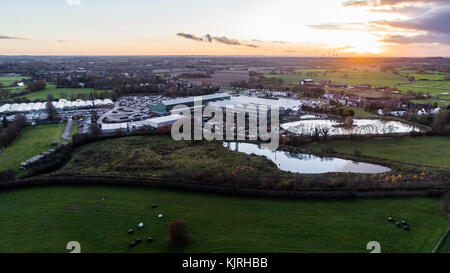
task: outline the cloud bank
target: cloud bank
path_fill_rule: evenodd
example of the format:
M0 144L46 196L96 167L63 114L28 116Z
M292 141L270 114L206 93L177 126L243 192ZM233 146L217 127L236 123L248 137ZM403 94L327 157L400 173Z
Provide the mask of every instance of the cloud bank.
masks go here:
M225 36L213 36L209 34L204 35L206 36L201 37L194 34L184 33L177 33L176 35L183 38L195 41L202 42L212 43L215 42L227 45L236 46L246 46L252 48L258 48L259 46L254 44L248 43L235 39L229 38Z

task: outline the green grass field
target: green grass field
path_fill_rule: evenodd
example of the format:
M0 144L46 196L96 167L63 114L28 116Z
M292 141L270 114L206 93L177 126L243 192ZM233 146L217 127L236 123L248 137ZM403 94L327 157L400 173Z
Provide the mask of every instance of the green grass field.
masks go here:
M61 141L61 137L64 131L65 123L61 123L57 124L41 125L25 128L15 140L6 148L0 153L0 172L9 169L19 170L20 168L19 164L38 154L55 147L50 146L51 141L56 140Z
M441 167L450 167L450 137L423 137L419 138L399 139L360 141L332 142L325 144L314 144L313 147L329 146L334 148L334 151L353 154L355 150L359 150L364 155L393 160L431 165Z
M18 77L0 77L0 83L6 86L10 85L11 84L16 81L20 81L25 78L26 79L30 78L28 77L24 77L20 76Z
M448 100L443 100L435 98L429 98L427 99L423 99L411 100L411 102L419 104L429 104L434 105L436 103L440 106L446 106L450 105L450 101Z
M414 83L406 84L405 85L397 86L398 89L405 93L409 91L413 91L415 93L419 93L435 95L436 94L450 93L450 81L415 81Z
M382 252L431 252L448 226L448 218L439 213L439 200L427 198L311 201L236 197L211 194L128 187L67 187L53 187L31 188L0 192L0 205L2 209L2 220L0 224L0 252L68 252L65 245L70 241L78 241L81 245L81 251L86 253L99 252L115 253L156 252L186 252L203 253L226 252L358 252L367 253L366 244L374 240L380 242ZM184 247L171 247L168 237L168 224L174 220L186 220L190 230L190 243ZM409 232L396 227L387 221L387 217L407 220L411 227ZM151 236L155 239L153 243L144 242L134 248L128 248L128 243L139 237L144 239ZM146 226L139 231L137 226L141 221ZM126 234L129 228L136 230L133 235ZM159 205L155 210L150 207L155 202ZM159 213L164 215L163 219L156 218Z
M73 95L75 96L80 93L88 96L90 93L94 91L94 89L90 88L58 88L57 89L55 85L48 85L45 90L35 92L27 94L21 97L25 97L31 100L46 100L48 95L49 94L50 94L56 99L60 99L61 97L61 93L63 93L67 95L66 99L71 100L71 96ZM104 91L96 90L97 93L100 93Z
M418 73L418 70L401 70L400 73L401 75L406 76L415 77L415 80L420 80L422 79L435 81L440 80L444 80L448 74L437 72L439 71L424 71L424 73L422 74Z
M377 87L392 86L396 86L400 84L406 84L410 82L401 76L395 75L389 72L385 72L368 70L369 71L359 70L342 69L336 70L314 69L298 69L297 72L301 72L301 75L281 75L267 74L266 77L274 77L283 79L286 85L290 85L299 84L300 81L306 79L312 79L317 81L324 80L329 80L335 83L345 83L351 85L366 84L370 84ZM308 73L313 73L309 75Z

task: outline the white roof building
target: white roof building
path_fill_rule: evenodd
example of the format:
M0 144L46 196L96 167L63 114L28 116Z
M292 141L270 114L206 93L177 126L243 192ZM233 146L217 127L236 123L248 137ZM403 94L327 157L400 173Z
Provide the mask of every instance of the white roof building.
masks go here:
M183 116L178 114L174 114L174 115L160 117L152 119L147 120L146 123L151 126L155 128L172 125L177 121L184 117Z
M109 134L117 132L117 131L126 132L128 131L128 124L126 123L115 123L113 124L102 124L102 133L107 134Z

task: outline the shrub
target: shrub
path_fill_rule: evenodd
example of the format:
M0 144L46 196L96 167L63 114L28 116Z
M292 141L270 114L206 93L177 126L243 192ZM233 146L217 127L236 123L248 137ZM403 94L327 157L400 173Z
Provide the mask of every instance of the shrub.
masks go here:
M178 245L180 245L187 244L189 240L189 233L187 224L185 221L178 220L171 222L169 225L169 235L171 240L173 244Z
M354 150L354 155L357 157L361 157L362 155L361 151L357 150Z

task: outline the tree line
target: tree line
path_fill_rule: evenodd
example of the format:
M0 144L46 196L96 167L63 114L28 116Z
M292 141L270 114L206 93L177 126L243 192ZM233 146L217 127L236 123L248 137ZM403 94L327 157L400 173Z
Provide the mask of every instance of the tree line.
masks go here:
M1 131L0 136L0 148L2 148L6 147L18 136L25 125L26 119L23 115L18 115L8 126Z

